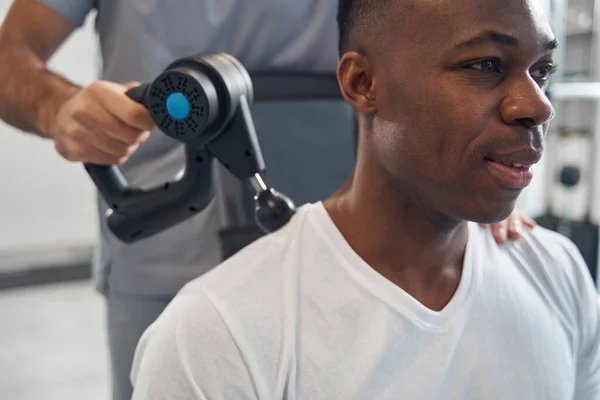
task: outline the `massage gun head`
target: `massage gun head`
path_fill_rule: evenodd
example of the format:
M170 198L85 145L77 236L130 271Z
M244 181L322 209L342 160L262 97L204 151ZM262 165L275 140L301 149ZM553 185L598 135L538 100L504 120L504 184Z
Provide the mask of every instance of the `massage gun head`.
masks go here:
M288 222L295 213L295 206L291 199L271 188L269 188L256 195L255 200L255 207L256 221L260 228L268 233L276 231Z
M232 118L239 104L239 100L243 95L250 104L253 99L252 83L248 73L238 60L225 53L207 53L179 59L167 67L164 72L153 81L147 93L147 104L151 115L158 128L167 135L179 141L196 146L203 146L224 129Z

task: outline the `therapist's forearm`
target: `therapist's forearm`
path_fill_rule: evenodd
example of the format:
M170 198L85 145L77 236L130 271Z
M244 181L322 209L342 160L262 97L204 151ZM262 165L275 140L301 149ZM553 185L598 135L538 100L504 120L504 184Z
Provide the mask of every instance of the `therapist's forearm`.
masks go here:
M81 88L47 69L44 62L38 57L33 49L24 40L5 34L0 36L0 90L0 118L7 123L21 130L50 138L54 137L56 116L61 106Z

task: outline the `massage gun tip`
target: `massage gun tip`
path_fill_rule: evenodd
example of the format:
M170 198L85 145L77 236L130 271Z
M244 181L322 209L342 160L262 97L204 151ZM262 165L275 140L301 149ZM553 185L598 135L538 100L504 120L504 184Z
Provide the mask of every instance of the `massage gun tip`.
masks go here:
M255 198L256 219L258 224L264 231L268 233L276 231L288 222L295 213L295 206L292 200L286 196L278 192L271 188L259 193Z

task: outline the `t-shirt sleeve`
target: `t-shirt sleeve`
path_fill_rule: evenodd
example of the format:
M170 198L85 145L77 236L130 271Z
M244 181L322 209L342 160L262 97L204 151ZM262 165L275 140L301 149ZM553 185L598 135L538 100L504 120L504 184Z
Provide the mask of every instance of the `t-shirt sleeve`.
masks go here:
M143 335L139 342L135 354L131 374L131 378L134 389L133 400L194 399L202 400L257 399L255 388L243 358L223 319L205 292L194 291L193 293L180 293Z
M577 354L575 400L600 400L600 296L589 273L587 265L578 249L571 241L563 239L562 246L569 261L562 259L572 266L559 266L569 271L571 289L575 294L575 304L577 308L575 312L578 329L578 339Z
M580 309L581 311L580 318L580 343L578 357L577 369L576 400L587 400L589 399L600 400L600 297L594 289L596 289L588 281L586 285L582 285Z
M37 2L46 6L66 18L78 27L83 25L87 16L92 10L96 8L96 4L97 0L36 0Z
M579 356L577 380L577 386L575 400L600 399L600 301L597 295L595 299L591 298L587 298L587 306L590 310L589 316L589 320L583 322L584 328L582 334L583 338Z

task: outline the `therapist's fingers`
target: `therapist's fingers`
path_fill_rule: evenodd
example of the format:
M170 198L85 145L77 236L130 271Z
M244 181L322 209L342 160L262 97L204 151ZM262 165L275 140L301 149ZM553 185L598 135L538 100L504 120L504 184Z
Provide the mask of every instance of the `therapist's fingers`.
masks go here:
M512 218L509 218L507 226L507 238L511 240L517 240L521 238L523 228L523 224L519 216L512 216Z
M530 228L530 229L534 228L537 224L534 220L522 214L521 215L521 221L525 227Z
M496 223L490 225L490 228L495 239L498 244L502 244L506 243L508 235L508 227L509 223L508 220L506 220Z
M532 229L537 225L535 221L521 213L519 210L514 210L508 218L500 222L492 224L479 224L482 226L491 229L493 236L498 244L503 244L507 242L507 240L518 240L522 237L523 229Z

